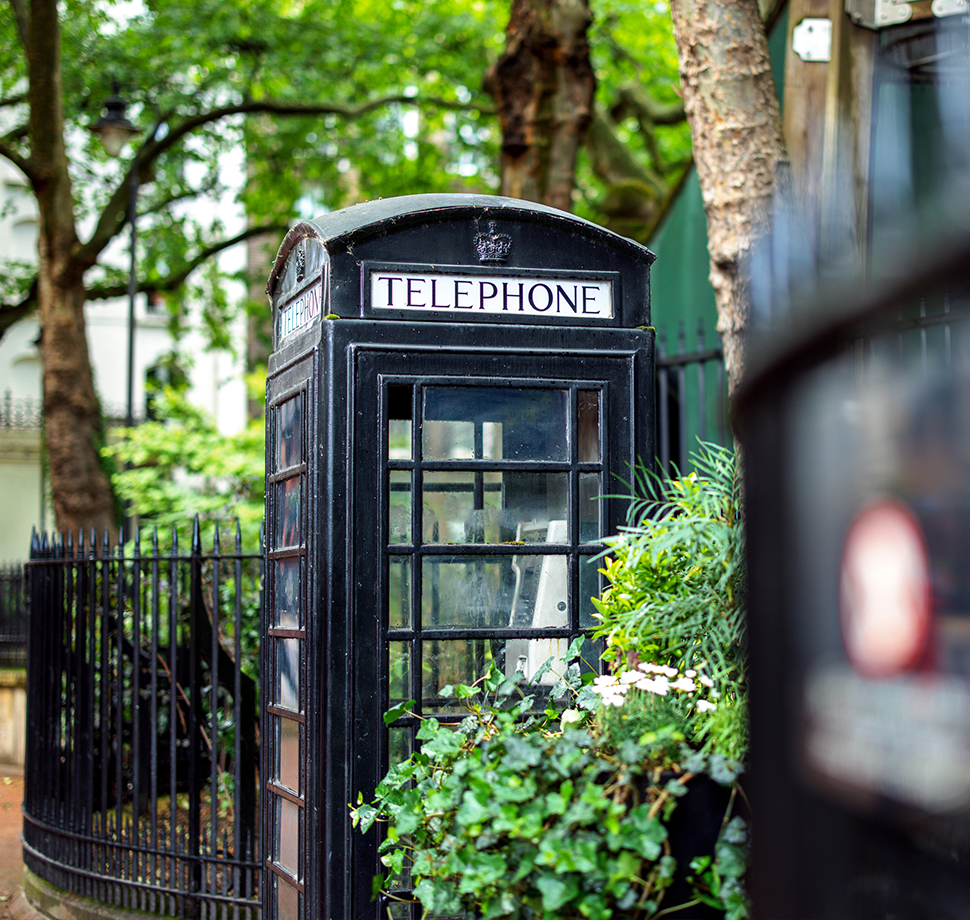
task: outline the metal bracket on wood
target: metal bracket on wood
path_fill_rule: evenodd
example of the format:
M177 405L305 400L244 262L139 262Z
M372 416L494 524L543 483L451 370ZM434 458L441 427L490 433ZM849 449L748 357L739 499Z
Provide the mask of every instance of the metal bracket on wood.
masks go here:
M792 49L802 61L811 62L827 62L831 60L832 35L832 23L830 19L824 18L804 18L792 31Z
M932 0L932 4L924 0L846 0L845 7L847 13L854 24L867 28L876 30L902 24L914 19L939 18L967 13L970 9L970 0Z

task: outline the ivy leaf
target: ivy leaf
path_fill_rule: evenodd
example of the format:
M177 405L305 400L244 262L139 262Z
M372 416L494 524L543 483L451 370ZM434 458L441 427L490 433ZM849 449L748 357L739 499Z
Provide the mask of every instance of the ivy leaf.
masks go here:
M366 833L380 814L380 810L371 805L365 803L357 806L352 812L352 826L356 827L359 825L362 833Z
M721 835L721 839L727 843L740 844L745 844L747 841L747 823L744 818L739 815L735 815L730 820Z
M547 912L555 912L571 901L576 896L578 889L577 882L572 878L565 879L554 876L538 876L535 883L542 896L542 907Z
M395 721L402 716L409 713L416 701L412 699L401 703L391 708L384 714L383 718L385 725L389 726Z
M744 874L746 867L746 852L744 847L722 841L716 845L715 850L717 867L720 874L725 877L739 878Z
M731 786L744 771L743 764L739 761L726 757L722 754L716 753L711 756L710 763L710 774L713 779L720 784L726 786Z

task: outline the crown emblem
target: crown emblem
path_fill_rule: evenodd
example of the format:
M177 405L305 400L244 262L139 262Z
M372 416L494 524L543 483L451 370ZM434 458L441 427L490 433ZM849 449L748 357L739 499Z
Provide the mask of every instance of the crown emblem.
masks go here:
M488 232L476 235L475 242L480 262L485 263L503 263L507 261L510 255L512 246L512 239L509 235L497 232L495 223L490 221Z

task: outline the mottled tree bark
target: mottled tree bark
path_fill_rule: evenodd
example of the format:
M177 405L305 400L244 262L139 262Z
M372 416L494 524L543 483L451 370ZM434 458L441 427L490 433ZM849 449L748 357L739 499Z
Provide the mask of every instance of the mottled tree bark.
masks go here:
M506 48L486 78L486 86L496 100L503 133L502 154L502 194L543 203L568 211L572 209L576 158L591 117L595 84L586 32L592 18L587 0L513 0L506 36Z
M99 460L103 434L99 403L93 384L84 320L85 290L83 276L90 264L78 255L79 244L74 219L74 206L63 136L62 90L60 72L60 35L56 0L32 0L25 39L28 53L31 150L28 173L38 201L40 219L38 239L39 267L37 295L42 331L45 443L57 528L63 531L113 530L116 524L116 508L108 478Z
M788 171L779 107L770 65L765 31L756 0L672 0L671 9L680 65L681 87L693 143L693 150L707 217L711 283L714 289L730 390L733 394L744 372L744 338L749 318L749 294L744 262L755 238L766 230L775 182Z

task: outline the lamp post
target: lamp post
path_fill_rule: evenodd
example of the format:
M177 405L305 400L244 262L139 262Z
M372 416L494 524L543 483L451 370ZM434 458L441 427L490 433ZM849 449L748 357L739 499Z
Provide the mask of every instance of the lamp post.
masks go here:
M134 423L133 395L134 389L135 300L137 285L137 273L136 250L137 232L136 211L139 186L137 163L133 163L130 170L127 220L130 227L130 264L128 284L128 318L126 414L125 425L130 428ZM118 93L118 88L116 83L112 95L105 100L103 116L89 129L99 136L109 156L117 158L127 141L139 133L139 129L128 120L126 114L126 102Z
M128 289L127 366L126 393L126 412L125 425L129 430L134 424L134 354L135 332L135 301L137 285L136 243L137 239L137 201L139 186L137 161L131 164L129 179L129 199L127 211L127 221L130 227L130 257ZM126 118L126 102L118 93L118 87L115 83L112 95L105 100L103 116L89 129L99 136L109 156L117 158L128 140L140 133L138 128ZM131 528L130 513L130 502L125 501L123 540L129 537Z

